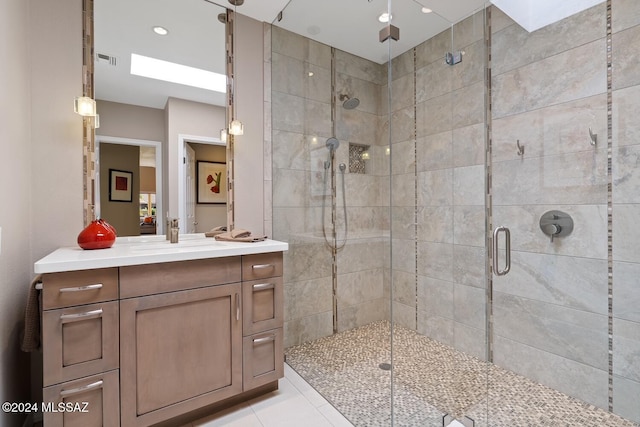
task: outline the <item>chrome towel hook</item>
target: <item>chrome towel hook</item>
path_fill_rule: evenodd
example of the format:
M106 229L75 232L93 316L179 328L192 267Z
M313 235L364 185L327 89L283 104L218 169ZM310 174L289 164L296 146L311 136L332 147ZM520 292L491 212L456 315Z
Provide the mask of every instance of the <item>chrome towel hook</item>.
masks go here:
M590 127L589 129L590 143L592 146L596 146L597 144L597 134L593 133L592 129Z

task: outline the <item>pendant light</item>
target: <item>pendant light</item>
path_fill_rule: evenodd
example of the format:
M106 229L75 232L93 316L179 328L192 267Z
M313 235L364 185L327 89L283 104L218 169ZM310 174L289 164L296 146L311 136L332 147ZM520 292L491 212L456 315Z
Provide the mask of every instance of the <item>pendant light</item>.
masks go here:
M76 97L74 103L74 112L82 116L88 116L92 117L96 115L96 101L89 97L81 96L83 97Z
M232 61L233 61L232 66L233 71L232 78L232 84L233 98L232 119L229 124L228 134L236 136L239 135L243 135L244 131L244 126L242 122L237 119L236 112L238 103L237 94L237 87L236 83L237 75L237 63L236 59L237 49L236 29L237 23L237 7L243 4L245 0L228 0L234 7L234 15L232 33L233 42L232 47L233 54Z

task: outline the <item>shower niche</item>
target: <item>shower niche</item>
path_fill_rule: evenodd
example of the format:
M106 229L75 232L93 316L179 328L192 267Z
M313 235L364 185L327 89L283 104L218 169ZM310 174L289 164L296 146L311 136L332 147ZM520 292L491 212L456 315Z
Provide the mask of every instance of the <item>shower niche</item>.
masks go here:
M370 146L366 145L357 144L349 143L349 173L362 174L366 174L367 170L367 161L370 160L370 151L369 153Z

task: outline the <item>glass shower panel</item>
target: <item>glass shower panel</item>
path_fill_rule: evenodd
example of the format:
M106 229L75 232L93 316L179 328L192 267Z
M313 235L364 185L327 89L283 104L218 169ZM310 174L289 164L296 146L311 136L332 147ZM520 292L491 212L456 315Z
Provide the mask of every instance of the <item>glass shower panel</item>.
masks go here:
M453 25L436 14L423 14L418 7L408 28L423 32L423 38L411 49L395 57L392 63L391 93L391 233L392 255L391 288L393 329L394 419L397 425L447 426L455 420L478 425L486 416L487 368L486 326L485 167L485 76L487 53L485 47L485 14L481 9ZM401 38L405 28L401 26Z
M330 47L314 41L274 25L271 29L271 50L272 168L273 238L289 243L289 249L285 254L286 273L284 278L285 300L285 348L330 335L333 331L332 284L332 256L323 237L322 211L324 205L332 205L327 199L332 189L324 181L324 164L329 152L324 142L332 136L331 115L331 72L332 56Z
M317 10L318 1L292 0L282 13L282 18L271 26L271 72L273 237L289 243L289 250L285 255L285 351L287 363L355 425L366 425L372 421L384 425L391 422L391 373L378 367L381 362L390 363L389 232L389 175L388 130L386 118L388 48L378 41L379 23L376 18L379 11L386 10L387 0L373 0L370 4L330 0L322 2L321 10ZM335 15L350 17L348 25L336 22ZM362 14L362 4L376 15ZM369 53L365 56L358 47L363 45Z

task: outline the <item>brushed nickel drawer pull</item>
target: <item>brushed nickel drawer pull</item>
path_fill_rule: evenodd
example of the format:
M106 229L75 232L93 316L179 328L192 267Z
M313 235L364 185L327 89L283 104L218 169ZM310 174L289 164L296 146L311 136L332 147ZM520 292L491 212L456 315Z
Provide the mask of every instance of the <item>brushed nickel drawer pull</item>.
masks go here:
M271 335L271 336L260 338L253 339L253 345L265 343L266 342L275 341L276 337L275 335Z
M84 319L90 317L101 317L103 313L103 309L99 309L86 312L71 314L63 314L59 317L63 322L68 321L72 321Z
M75 388L67 390L63 390L59 393L61 397L66 397L83 392L99 388L102 388L103 384L103 380L99 380L99 381Z
M262 269L273 268L276 266L273 264L260 264L258 265L252 265L252 269Z
M253 287L252 286L254 292L269 289L274 289L275 287L275 283L263 283L261 284L254 284Z
M70 292L75 292L101 289L103 286L102 282L97 284L88 285L76 287L64 288L59 289L60 294L61 293Z
M240 297L239 293L237 293L235 294L236 312L236 320L239 321L240 319L240 313L241 309L240 302Z

